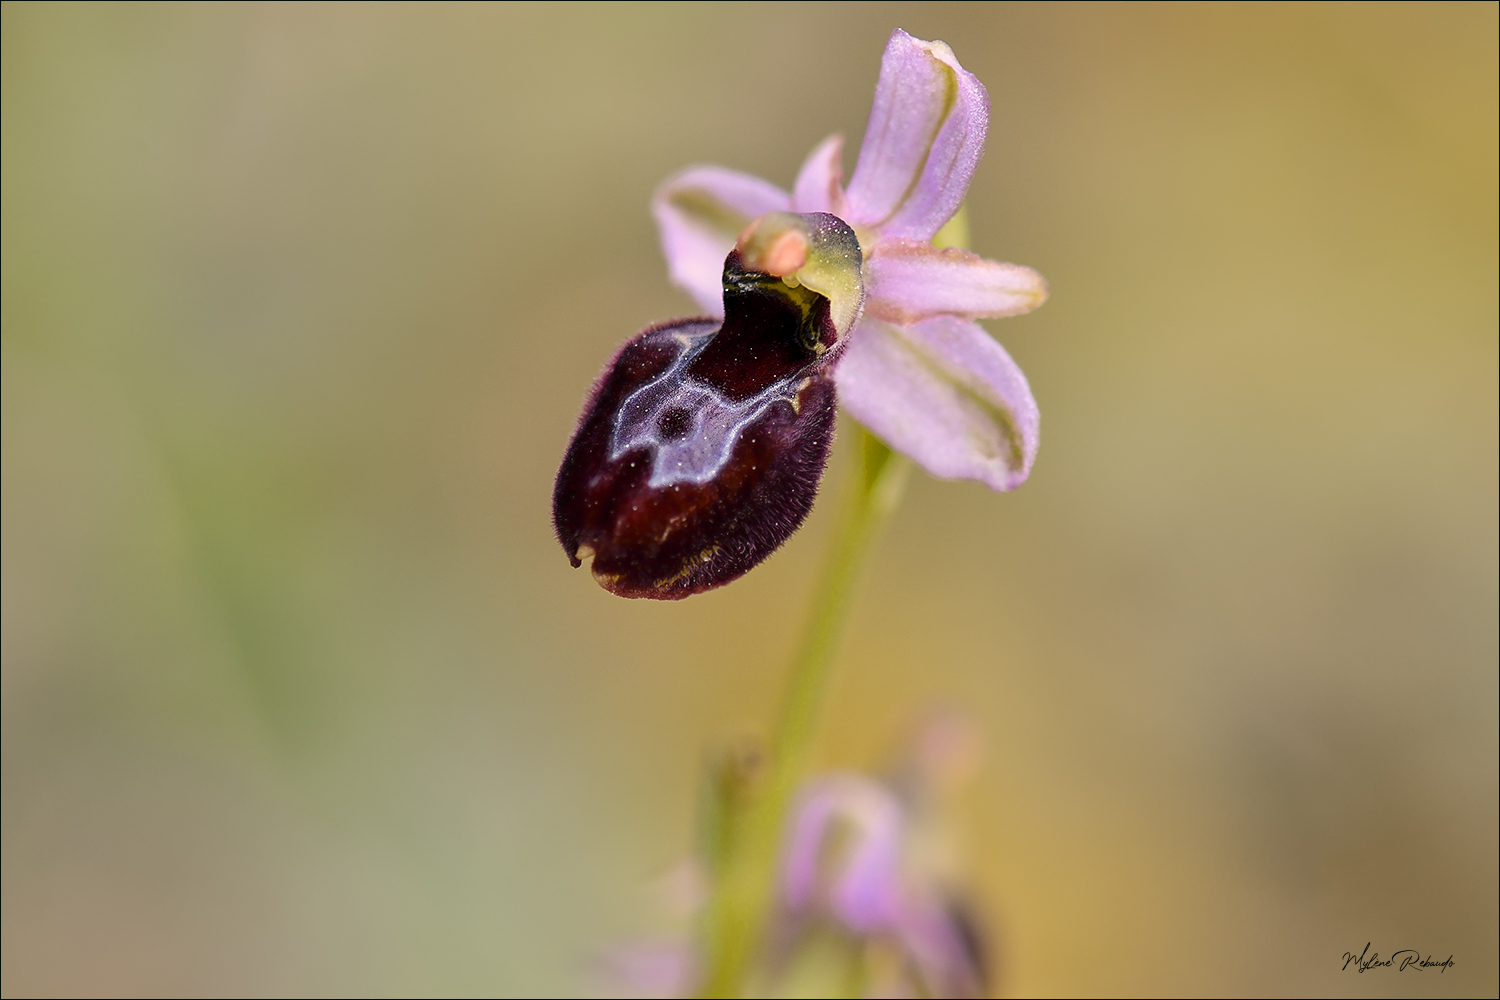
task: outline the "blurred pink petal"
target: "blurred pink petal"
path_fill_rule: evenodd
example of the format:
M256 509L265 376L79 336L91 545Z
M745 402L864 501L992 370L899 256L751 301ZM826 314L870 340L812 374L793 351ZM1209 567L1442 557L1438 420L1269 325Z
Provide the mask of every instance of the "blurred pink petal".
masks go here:
M652 205L672 281L689 293L708 316L723 317L721 281L725 259L739 234L751 220L770 212L790 210L790 195L758 177L712 166L689 168L668 179L654 193Z
M793 200L795 211L803 213L826 212L845 217L847 209L843 186L842 161L843 136L834 134L816 147L804 162L794 185Z
M901 886L900 859L902 816L900 804L888 788L858 775L832 775L813 782L803 791L796 808L783 866L783 894L788 908L796 911L821 903L845 926L858 933L895 929L900 919ZM835 856L830 854L831 845L843 847Z
M598 956L595 963L597 972L610 990L611 995L626 997L684 997L690 995L697 975L697 961L695 952L686 940L671 939L658 941L639 941L610 948Z
M984 994L985 965L980 936L966 912L924 868L915 842L919 820L893 788L859 774L832 774L815 779L805 785L794 806L783 855L781 890L790 941L808 926L808 918L831 919L846 932L861 938L895 941L906 959L895 976L871 984L870 996L980 996Z
M974 76L963 69L946 43L921 41L898 29L892 34L885 52L871 115L857 166L848 190L849 222L864 228L879 227L884 235L928 239L959 209L984 148L988 124L989 103L985 89Z
M899 935L926 988L925 995L948 997L984 997L987 957L983 954L978 933L962 908L954 905L952 901L929 897L910 900L904 908Z
M1047 283L1035 270L1019 265L991 261L957 248L936 249L929 243L906 239L883 238L868 259L867 315L904 326L938 315L955 315L971 319L985 317L994 318L1023 314L1041 305L1047 297Z
M871 317L860 321L835 374L840 400L849 412L895 449L907 454L937 478L977 480L997 490L1012 490L1026 480L1037 450L1039 415L1026 378L1004 349L975 323L954 317L935 317L904 328Z

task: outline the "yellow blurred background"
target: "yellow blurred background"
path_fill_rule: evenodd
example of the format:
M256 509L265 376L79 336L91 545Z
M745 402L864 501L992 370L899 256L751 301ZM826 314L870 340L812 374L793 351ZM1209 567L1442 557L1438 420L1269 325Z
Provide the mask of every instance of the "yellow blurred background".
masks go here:
M616 600L569 567L549 528L550 482L589 383L617 343L649 322L695 311L667 280L646 203L658 181L687 163L722 163L787 185L812 144L839 130L857 151L886 38L894 27L947 41L992 95L991 138L968 201L975 250L1040 269L1053 297L1037 314L988 324L1029 374L1044 420L1033 479L1013 495L917 477L874 561L839 666L821 747L825 767L875 767L923 705L959 705L983 735L986 753L958 823L1007 994L1495 995L1497 983L1497 5L1288 6L889 5L557 6L135 6L4 4L3 23L3 993L7 995L599 993L593 955L654 925L648 883L691 849L697 773L705 748L768 724L827 531L843 455L807 528L739 584L674 605ZM1366 945L1455 957L1447 973L1341 972L1343 953Z

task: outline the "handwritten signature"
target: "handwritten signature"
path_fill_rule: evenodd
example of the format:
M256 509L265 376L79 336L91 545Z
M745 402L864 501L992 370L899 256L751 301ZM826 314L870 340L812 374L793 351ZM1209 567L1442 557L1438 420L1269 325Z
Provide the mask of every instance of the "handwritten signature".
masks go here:
M1401 973L1411 968L1421 972L1435 967L1442 973L1456 965L1451 954L1446 960L1434 960L1430 954L1424 957L1417 950L1405 949L1391 953L1386 959L1381 959L1378 952L1371 954L1368 941L1361 953L1344 952L1342 970L1348 970L1352 965L1360 974L1378 968L1392 968Z

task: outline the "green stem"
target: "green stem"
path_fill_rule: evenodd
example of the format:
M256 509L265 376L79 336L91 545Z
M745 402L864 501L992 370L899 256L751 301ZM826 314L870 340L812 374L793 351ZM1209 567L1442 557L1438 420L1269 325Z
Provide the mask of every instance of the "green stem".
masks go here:
M858 458L834 542L820 580L810 620L792 667L791 682L783 706L772 749L774 773L781 772L789 779L800 778L815 730L818 711L863 565L873 540L899 502L911 463L852 420Z
M865 560L880 529L899 502L911 463L852 421L856 457L835 537L814 595L810 618L792 664L790 683L770 751L768 772L760 792L722 820L728 825L728 840L704 927L709 965L702 993L708 997L744 996L748 977L762 944L773 901L781 836L790 802L804 775L827 682Z

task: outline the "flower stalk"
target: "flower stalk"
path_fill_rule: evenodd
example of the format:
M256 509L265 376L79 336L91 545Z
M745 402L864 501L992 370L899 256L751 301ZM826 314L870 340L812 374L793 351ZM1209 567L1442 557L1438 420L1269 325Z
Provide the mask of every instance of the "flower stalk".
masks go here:
M813 594L813 603L795 656L762 783L753 780L744 760L722 762L705 820L716 842L708 849L716 883L706 916L704 932L706 971L701 994L706 997L742 997L762 948L775 901L781 844L792 799L805 777L824 694L863 569L873 544L901 501L913 463L854 420L847 419L853 454L832 543ZM967 248L969 234L967 209L962 206L932 238L933 246Z
M794 782L801 779L828 676L853 599L858 579L873 541L899 503L911 466L910 460L899 454L852 420L856 457L837 532L814 599L816 603L792 666L791 685L786 694L772 749L773 781L778 772L785 772Z
M723 817L728 837L704 930L708 965L701 993L708 997L742 997L763 946L775 898L781 842L790 801L805 777L825 689L864 565L874 542L899 503L911 466L910 460L894 451L852 420L854 461L844 493L836 532L813 597L813 605L792 665L790 681L770 750L767 772L757 794L742 800L725 799L728 815Z

